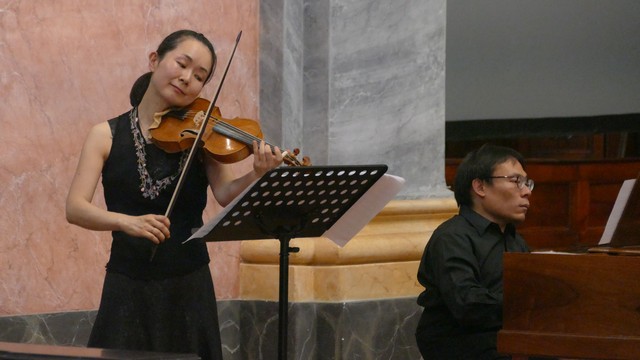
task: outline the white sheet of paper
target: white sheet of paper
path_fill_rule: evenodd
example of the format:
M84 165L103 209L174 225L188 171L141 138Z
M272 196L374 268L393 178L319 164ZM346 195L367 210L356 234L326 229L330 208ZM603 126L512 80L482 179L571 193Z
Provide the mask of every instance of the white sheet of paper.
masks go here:
M604 245L610 243L614 232L621 217L623 211L626 205L628 197L629 197L636 179L630 179L624 181L618 194L612 210L608 219L602 236L598 244L599 245Z
M322 235L328 238L342 248L352 238L383 209L386 204L393 199L403 186L406 181L402 178L394 175L384 174L336 223Z

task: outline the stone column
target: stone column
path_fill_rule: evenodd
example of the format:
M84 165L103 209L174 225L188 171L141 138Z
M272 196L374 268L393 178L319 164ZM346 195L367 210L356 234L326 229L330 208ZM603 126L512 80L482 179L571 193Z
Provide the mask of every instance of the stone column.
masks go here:
M345 247L339 247L326 238L294 239L292 245L301 249L290 257L289 298L291 304L289 354L298 359L368 358L372 355L387 358L420 359L412 337L420 310L414 299L421 290L416 278L419 260L431 230L458 211L444 180L445 104L445 0L402 0L393 2L380 0L263 0L261 4L260 75L260 117L266 137L288 148L299 147L304 155L310 156L314 165L387 164L391 174L403 177L407 182L399 195ZM278 301L278 244L275 240L243 242L241 250L240 297L245 300ZM252 324L251 328L271 329L271 336L277 336L274 313L269 326ZM252 305L250 312L260 311ZM261 316L244 316L255 320Z
M267 136L286 147L300 147L315 165L361 164L386 163L390 173L404 177L408 182L398 198L411 199L450 196L444 183L445 99L445 0L405 0L390 2L378 0L263 0L261 4L260 75L260 117Z

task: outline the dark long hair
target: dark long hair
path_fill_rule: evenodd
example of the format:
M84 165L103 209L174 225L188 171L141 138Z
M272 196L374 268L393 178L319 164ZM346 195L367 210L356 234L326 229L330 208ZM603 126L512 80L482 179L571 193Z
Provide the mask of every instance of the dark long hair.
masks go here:
M205 83L209 81L215 69L217 62L217 57L213 45L203 34L190 30L179 30L170 34L161 42L156 51L160 61L169 52L173 50L183 41L188 38L192 38L204 44L209 50L212 56L212 65L207 77ZM138 78L133 85L130 94L130 104L135 107L139 105L150 83L152 72L147 72Z

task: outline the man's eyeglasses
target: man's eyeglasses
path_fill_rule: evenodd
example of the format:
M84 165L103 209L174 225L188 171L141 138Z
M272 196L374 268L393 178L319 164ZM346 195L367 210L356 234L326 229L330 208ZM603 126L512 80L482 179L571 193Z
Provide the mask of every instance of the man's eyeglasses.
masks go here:
M513 182L517 185L518 189L522 189L526 186L530 191L532 191L534 187L534 181L528 177L524 177L520 175L513 175L509 176L491 176L487 178L504 178L508 179Z

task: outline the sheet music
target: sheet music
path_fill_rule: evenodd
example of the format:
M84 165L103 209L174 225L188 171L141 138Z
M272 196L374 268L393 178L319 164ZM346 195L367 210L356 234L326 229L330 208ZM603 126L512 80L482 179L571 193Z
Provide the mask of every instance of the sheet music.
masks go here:
M624 181L616 199L614 206L607 221L603 234L598 244L599 245L605 245L610 243L615 230L621 217L621 216L636 180L637 179L630 179Z
M405 181L403 178L393 175L385 174L329 229L323 235L331 240L339 246L342 247L361 230L370 221L380 212L389 201L393 199L403 186Z
M530 254L546 254L565 255L578 255L581 253L575 252L568 252L549 250L543 250L539 251L531 251Z

